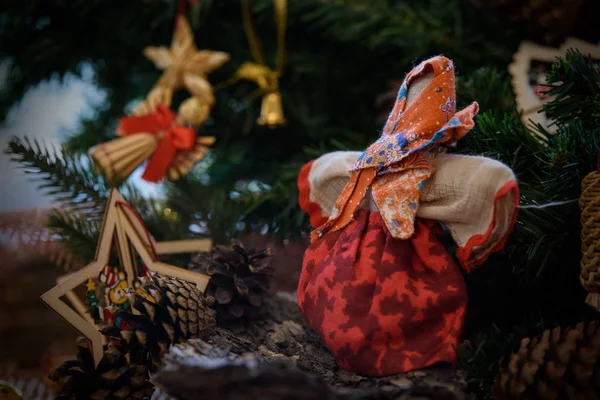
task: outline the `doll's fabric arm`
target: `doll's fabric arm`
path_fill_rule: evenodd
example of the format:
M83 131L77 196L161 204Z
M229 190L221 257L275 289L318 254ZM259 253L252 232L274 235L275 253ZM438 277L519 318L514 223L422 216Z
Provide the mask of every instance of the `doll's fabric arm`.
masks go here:
M499 251L504 245L507 237L514 225L518 210L518 184L513 172L505 165L492 159L482 157L446 154L435 154L423 152L423 156L435 169L433 176L425 182L421 192L417 217L435 220L443 222L458 245L457 256L463 266L467 270L484 262L492 252ZM337 199L349 179L349 170L362 153L357 151L341 151L326 154L306 164L301 170L298 180L300 208L309 214L311 224L315 229L326 222ZM379 211L373 203L370 210Z
M423 218L438 220L444 223L459 247L456 256L467 271L483 263L491 253L502 249L515 223L518 211L519 195L516 177L510 168L495 160L483 157L445 154L429 156L431 165L435 168L435 173L425 184L421 193L421 202L417 216Z
M297 182L299 190L299 205L301 209L309 214L311 226L317 228L326 222L336 201L349 179L350 175L349 171L362 152L356 151L339 151L326 154L304 165L301 170Z

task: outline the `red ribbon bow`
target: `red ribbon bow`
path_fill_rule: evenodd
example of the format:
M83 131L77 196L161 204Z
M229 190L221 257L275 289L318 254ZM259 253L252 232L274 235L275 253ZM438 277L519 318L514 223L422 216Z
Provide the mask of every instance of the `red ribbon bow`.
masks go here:
M166 173L173 160L179 151L193 150L196 139L196 130L193 128L186 127L175 124L176 114L163 104L157 106L156 112L141 116L131 116L121 118L117 131L119 134L126 135L141 133L150 133L156 135L160 141L156 150L150 158L142 177L145 181L157 183Z

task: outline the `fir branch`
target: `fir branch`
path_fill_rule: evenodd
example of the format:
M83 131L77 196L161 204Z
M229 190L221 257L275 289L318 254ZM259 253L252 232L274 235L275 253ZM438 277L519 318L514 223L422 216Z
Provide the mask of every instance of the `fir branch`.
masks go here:
M87 156L70 150L64 146L59 150L42 145L35 140L12 138L7 151L13 161L36 181L40 189L61 204L49 218L48 225L61 241L65 242L70 250L75 254L80 254L87 261L93 259L98 235L110 189L103 178L93 170L91 160ZM135 186L126 183L120 189L120 193L137 212L148 227L156 236L158 240L172 240L181 238L182 228L164 215L163 210L158 208L153 200L145 198Z
M544 146L522 125L516 112L499 117L496 113L488 111L477 116L475 128L459 142L459 148L461 152L485 156L499 160L510 166L517 175L520 181L540 178L536 174L540 164L538 157Z
M47 146L41 145L36 139L32 142L27 138L22 140L14 136L8 144L7 154L11 154L11 159L20 164L19 167L32 177L35 181L39 182L38 186L42 191L51 196L58 202L67 202L76 208L83 207L90 211L99 212L108 198L109 189L102 178L89 168L91 161L83 155L71 152L64 147L58 152L54 147L51 151Z
M558 122L559 132L551 137L541 126L536 128L546 139L545 144L534 138L521 122L517 113L496 119L493 113L484 113L478 117L476 128L462 141L469 145L464 151L492 156L508 164L518 176L521 204L539 206L554 201L571 200L571 202L551 207L520 209L516 226L503 252L493 255L486 263L484 272L469 274L466 278L471 304L483 307L471 307L466 324L471 331L467 336L470 343L461 353L461 364L468 369L473 389L490 385L495 376L499 358L508 355L522 337L533 336L541 331L545 322L552 326L573 323L598 317L584 303L586 293L579 282L580 238L579 208L575 200L579 198L581 181L586 174L596 169L599 141L597 117L593 113L578 111L596 104L596 88L597 74L582 56L571 53L563 59L557 59L548 78L556 97L545 106L550 116Z
M600 133L600 72L590 57L585 56L576 50L568 50L564 58L558 58L547 75L547 82L551 89L548 95L556 97L544 106L544 110L549 117L556 121L557 126L566 126L578 120L584 128Z
M356 49L361 48L385 52L402 50L395 55L394 62L400 61L404 64L410 63L431 53L443 51L445 55L462 62L470 67L496 64L499 60L506 61L512 56L512 42L517 43L513 28L508 28L504 22L492 15L480 12L469 1L459 0L451 0L443 2L432 1L410 2L361 2L357 4L342 4L347 2L325 2L307 3L297 6L302 20L310 26L311 30L319 30L326 37L342 43L352 43ZM472 49L489 44L489 38L480 33L495 26L504 31L504 42L486 52L486 57Z
M234 200L231 196L236 191L234 187L223 185L202 185L191 177L187 177L179 181L176 185L171 183L167 185L167 199L166 206L177 213L183 226L191 228L193 234L210 237L215 244L228 244L232 239L237 237L243 228L242 222L246 209L243 199Z
M457 81L457 109L461 109L474 101L478 102L481 112L493 110L496 115L500 115L511 114L515 107L515 101L511 86L510 80L506 73L500 71L496 68L485 67L477 70L465 77L459 77Z
M48 219L47 225L52 231L56 233L56 239L66 245L72 255L78 259L88 262L94 259L94 257L99 237L100 226L102 221L97 219L91 219L78 213L53 210Z

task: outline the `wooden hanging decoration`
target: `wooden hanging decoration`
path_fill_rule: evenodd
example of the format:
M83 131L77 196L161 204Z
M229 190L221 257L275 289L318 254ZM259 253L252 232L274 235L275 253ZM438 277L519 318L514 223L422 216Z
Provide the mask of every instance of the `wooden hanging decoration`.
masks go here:
M533 127L533 124L539 124L552 134L556 133L557 128L542 110L545 103L553 99L546 92L550 89L546 84L546 75L557 57L563 57L569 49L576 49L595 60L600 60L600 45L596 45L573 38L569 38L558 48L548 47L527 41L522 42L517 52L513 57L513 62L509 65L508 69L512 79L512 85L516 98L517 109L522 113L522 123L528 127Z
M45 303L90 340L95 362L98 363L102 357L104 338L90 315L93 304L88 307L72 293L75 289L85 284L89 296L93 299L97 299L99 294L94 292L94 286L89 282L99 277L107 287L105 294L112 306L119 306L126 297L124 292L128 289L139 290L139 266L137 261L141 260L145 269L168 276L176 277L196 285L201 292L205 291L210 278L206 275L176 267L159 261L154 242L137 215L116 189L112 189L108 201L94 261L80 270L60 280L57 285L41 296ZM200 251L210 249L211 241L204 239L199 241L169 242L160 246L165 253L185 251ZM114 268L109 265L112 247L116 246L121 268ZM63 295L71 302L75 310L62 301ZM134 250L140 257L134 257Z

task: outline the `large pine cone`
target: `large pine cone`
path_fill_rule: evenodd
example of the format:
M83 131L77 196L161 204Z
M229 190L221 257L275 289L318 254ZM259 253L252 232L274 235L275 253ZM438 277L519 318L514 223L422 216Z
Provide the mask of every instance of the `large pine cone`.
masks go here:
M67 361L51 372L49 379L56 383L60 390L57 400L78 400L127 399L150 399L155 388L148 380L148 370L146 366L130 364L124 354L113 343L109 346L99 364L95 367L88 341L83 337L78 337L77 342L77 359Z
M559 327L547 331L532 340L528 338L523 339L519 351L511 355L507 365L502 366L494 384L494 395L497 400L508 399L534 399L545 400L596 399L600 398L600 329L597 321L588 324L580 323L574 328L563 330Z
M156 302L151 301L132 290L128 294L134 312L120 311L116 315L133 328L120 329L113 327L107 327L102 330L104 334L123 341L123 345L127 347L131 360L140 363L146 363L152 373L159 367L162 356L172 345L191 338L207 339L215 326L215 311L206 305L213 299L206 300L201 292L192 284L174 277L164 276L148 271L149 279L143 279L143 288Z
M241 243L236 241L230 246L217 245L209 252L200 253L194 256L190 268L211 276L211 280L207 289L207 295L215 298L213 306L217 312L217 316L219 324L226 324L244 317L253 317L261 307L265 296L268 291L272 272L271 268L264 262L265 258L272 256L272 251L268 249L258 251L253 249L246 250Z

